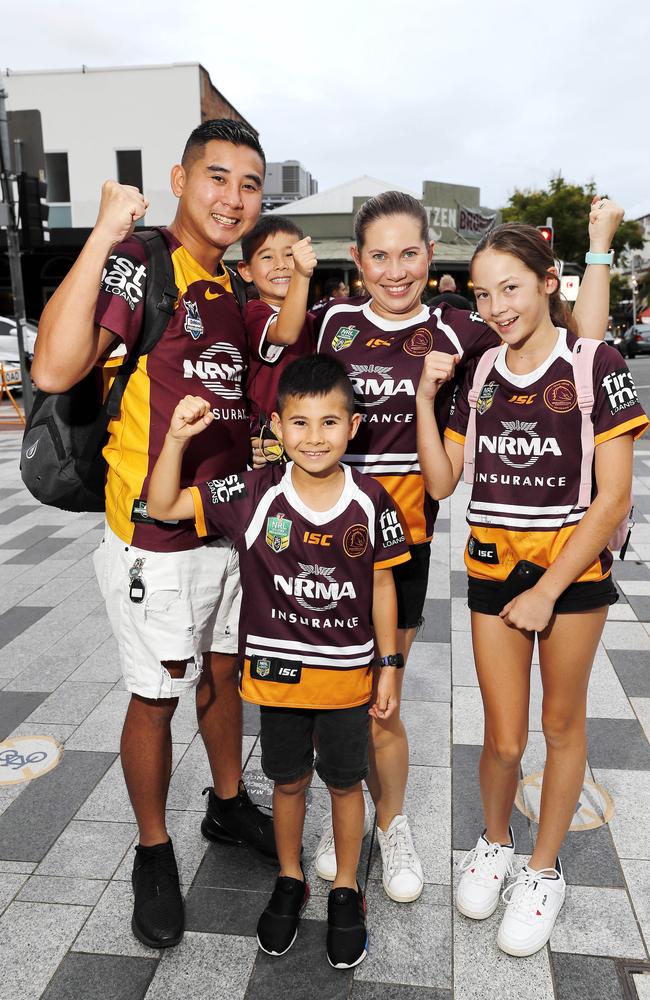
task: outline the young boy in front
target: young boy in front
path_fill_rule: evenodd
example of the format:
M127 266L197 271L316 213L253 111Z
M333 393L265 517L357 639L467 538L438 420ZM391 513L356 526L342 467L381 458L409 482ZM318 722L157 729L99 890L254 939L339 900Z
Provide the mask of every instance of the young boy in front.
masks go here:
M262 769L274 781L273 818L281 869L271 898L258 923L258 944L268 955L283 955L296 939L299 917L310 896L300 858L307 791L315 768L330 791L338 872L328 899L327 957L332 966L344 969L360 963L366 954L365 900L356 880L365 814L361 783L367 773L369 717L387 718L397 703L396 673L404 661L396 654L397 605L391 568L410 558L393 502L378 482L339 463L359 425L351 383L339 361L322 355L313 355L293 362L282 374L273 424L290 460L286 466L271 465L260 471L233 475L195 487L179 489L184 448L213 420L209 405L202 398L187 396L178 404L151 480L147 503L154 517L165 520L194 519L199 536L221 534L231 538L239 551L243 594L240 624L240 688L243 699L261 705ZM379 658L378 684L373 692L375 651Z
M241 240L242 260L238 266L241 278L254 284L260 298L248 301L243 312L250 352L246 390L251 412L251 435L254 441L253 448L263 446L267 460L273 461L282 453L270 429L270 416L275 407L279 382L283 371L291 361L315 352L311 318L307 312L309 285L317 260L310 240L290 219L268 214L260 218L254 228Z

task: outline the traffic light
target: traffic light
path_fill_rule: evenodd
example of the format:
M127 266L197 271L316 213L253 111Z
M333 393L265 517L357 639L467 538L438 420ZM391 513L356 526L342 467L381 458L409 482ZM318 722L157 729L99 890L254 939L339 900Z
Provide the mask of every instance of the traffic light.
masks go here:
M47 187L46 182L22 172L18 177L19 210L21 233L21 244L23 250L30 251L43 246L45 242L49 241L49 230L48 226L49 208L46 203Z
M553 248L553 227L548 225L541 225L536 227L542 238Z

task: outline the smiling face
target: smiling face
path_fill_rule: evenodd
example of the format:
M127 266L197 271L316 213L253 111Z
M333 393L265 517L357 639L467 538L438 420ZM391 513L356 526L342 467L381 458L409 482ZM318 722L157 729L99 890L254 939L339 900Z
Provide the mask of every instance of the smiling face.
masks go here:
M280 232L266 238L261 246L253 254L250 261L239 264L239 271L245 281L254 282L262 300L272 305L281 306L287 293L294 267L291 247L299 237L295 234Z
M482 319L511 347L516 347L524 343L532 334L551 323L549 312L549 298L557 286L557 276L549 272L545 279L540 280L535 273L514 255L493 249L486 249L476 256L472 264L472 276L477 306Z
M433 253L433 242L425 243L422 239L420 222L412 216L404 214L383 216L365 227L363 246L360 253L355 245L351 249L351 254L363 276L364 285L373 300L371 308L380 316L389 319L406 319L418 314L421 307L421 296L428 280L429 266Z
M273 414L274 424L284 444L286 453L296 466L311 476L325 477L333 471L346 451L349 440L355 435L361 418L359 414L351 414L347 401L341 390L337 387L322 395L288 396L285 400L281 414Z
M208 141L198 154L190 159L186 166L176 165L172 170L172 191L180 199L175 223L182 241L194 256L198 256L195 249L224 251L253 228L260 212L263 186L264 166L260 157L252 148L219 140Z

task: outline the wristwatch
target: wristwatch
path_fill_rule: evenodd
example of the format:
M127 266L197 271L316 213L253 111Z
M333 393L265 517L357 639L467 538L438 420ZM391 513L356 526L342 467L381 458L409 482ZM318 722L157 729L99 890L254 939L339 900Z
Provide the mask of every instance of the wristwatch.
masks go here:
M611 267L613 265L614 257L614 250L611 249L607 252L596 252L588 251L585 255L585 264L604 264Z
M391 654L387 656L379 657L376 662L381 667L393 667L400 669L404 667L404 657L400 652L395 654Z

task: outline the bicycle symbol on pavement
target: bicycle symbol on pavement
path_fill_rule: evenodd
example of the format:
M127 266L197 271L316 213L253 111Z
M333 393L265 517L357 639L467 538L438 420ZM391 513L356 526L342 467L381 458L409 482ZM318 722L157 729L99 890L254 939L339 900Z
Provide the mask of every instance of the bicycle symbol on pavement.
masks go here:
M45 735L21 736L11 737L0 743L0 786L28 782L49 772L59 763L64 749L53 737Z

